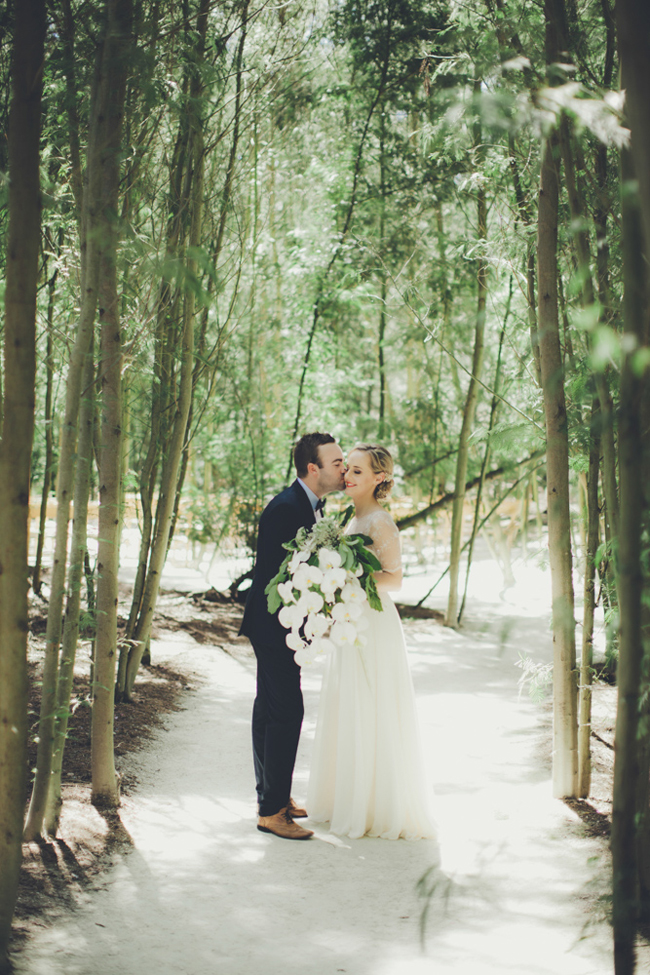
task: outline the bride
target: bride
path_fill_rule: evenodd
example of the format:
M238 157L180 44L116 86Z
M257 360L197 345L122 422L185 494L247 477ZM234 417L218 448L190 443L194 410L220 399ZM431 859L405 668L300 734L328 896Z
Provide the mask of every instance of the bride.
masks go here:
M351 533L362 533L372 538L372 548L383 568L374 574L384 609L380 612L365 606L368 622L366 645L362 648L336 647L329 658L322 688L307 799L311 820L329 823L331 832L356 838L366 835L391 839L433 837L434 829L415 706L415 700L400 620L389 592L401 589L402 575L399 532L390 514L378 502L389 494L392 485L393 461L387 448L362 444L350 451L344 489L354 503L356 513L347 530Z

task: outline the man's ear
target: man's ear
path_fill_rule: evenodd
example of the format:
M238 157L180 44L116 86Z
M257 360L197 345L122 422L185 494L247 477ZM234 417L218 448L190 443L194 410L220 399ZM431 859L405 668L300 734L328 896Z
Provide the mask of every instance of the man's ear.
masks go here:
M308 475L313 475L318 476L320 469L318 465L313 463L308 463L307 470Z

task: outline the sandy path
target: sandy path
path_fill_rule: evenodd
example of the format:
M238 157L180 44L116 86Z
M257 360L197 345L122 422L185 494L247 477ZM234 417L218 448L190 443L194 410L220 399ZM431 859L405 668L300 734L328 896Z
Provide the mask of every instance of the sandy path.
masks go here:
M38 934L18 959L17 975L295 975L347 972L356 975L465 975L611 975L610 936L596 899L606 893L607 869L599 842L583 837L577 820L564 805L551 799L545 738L549 714L517 694L517 650L537 646L542 654L551 652L547 617L530 598L523 609L500 604L488 590L494 584L488 567L476 577L472 614L461 635L423 621L407 623L407 636L422 725L434 783L440 841L340 840L319 827L314 841L293 844L255 831L249 721L254 684L253 659L236 658L177 634L154 647L154 657L199 674L202 683L186 698L187 709L168 718L166 729L136 757L140 786L123 804L122 819L135 844L83 899L79 909ZM304 798L320 675L316 670L305 675L306 719L294 787L295 798ZM423 903L416 886L424 873L432 890L425 943L419 943L419 924Z

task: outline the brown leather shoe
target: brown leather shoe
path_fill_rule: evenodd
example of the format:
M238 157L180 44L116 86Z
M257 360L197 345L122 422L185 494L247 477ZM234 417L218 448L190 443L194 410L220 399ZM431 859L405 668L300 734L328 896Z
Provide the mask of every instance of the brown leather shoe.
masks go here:
M260 816L258 820L257 829L260 831L274 834L282 838L297 840L306 840L313 836L313 831L307 830L294 822L288 812L288 807L285 807L272 816Z
M301 818L308 818L308 813L306 809L302 807L297 806L293 798L290 798L289 803L287 809L288 814L292 819Z

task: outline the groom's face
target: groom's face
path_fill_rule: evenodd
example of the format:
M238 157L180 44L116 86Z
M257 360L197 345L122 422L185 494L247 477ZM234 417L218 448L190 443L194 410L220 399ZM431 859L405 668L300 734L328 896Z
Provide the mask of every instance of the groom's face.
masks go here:
M334 443L323 444L318 448L319 458L321 465L318 470L317 484L317 493L321 496L334 491L342 490L344 486L344 475L345 463L342 450L338 444Z

